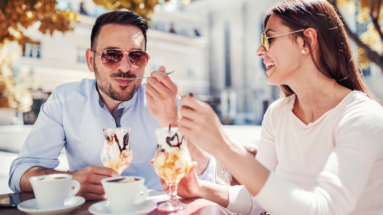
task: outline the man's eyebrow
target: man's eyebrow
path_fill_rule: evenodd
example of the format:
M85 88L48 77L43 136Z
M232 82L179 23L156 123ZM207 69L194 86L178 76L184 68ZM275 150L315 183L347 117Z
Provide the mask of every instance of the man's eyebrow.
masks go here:
M105 48L103 49L121 49L119 47L109 46ZM138 51L136 50L141 51L143 50L139 48L133 48L129 50L132 51ZM122 48L121 50L123 50Z
M119 47L109 46L105 48L103 49L119 49Z

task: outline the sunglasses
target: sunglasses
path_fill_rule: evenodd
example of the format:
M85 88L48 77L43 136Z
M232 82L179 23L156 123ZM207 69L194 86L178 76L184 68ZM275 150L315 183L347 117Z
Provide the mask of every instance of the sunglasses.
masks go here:
M266 51L270 50L269 49L269 39L272 38L273 38L286 35L298 32L304 31L306 29L303 29L299 30L283 34L270 37L267 37L265 33L261 33L261 42Z
M127 54L130 64L134 67L139 68L145 67L149 59L149 55L145 51L135 50L129 51L122 49L118 49L112 48L114 49L104 49L100 55L97 54L96 51L92 50L96 56L100 57L103 65L108 68L112 68L118 66L121 61L125 53L126 54Z

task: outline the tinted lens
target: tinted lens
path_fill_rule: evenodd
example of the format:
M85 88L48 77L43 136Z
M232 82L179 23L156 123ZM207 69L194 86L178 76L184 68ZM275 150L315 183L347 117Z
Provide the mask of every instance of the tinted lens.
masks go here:
M263 32L261 35L261 42L263 46L266 50L267 52L269 48L269 44L266 36Z
M129 53L129 59L131 64L136 67L141 68L145 66L147 62L148 58L148 56L146 52L140 51L133 51Z
M102 53L101 58L103 65L110 68L113 67L117 66L120 62L123 57L123 53L119 50L104 50Z

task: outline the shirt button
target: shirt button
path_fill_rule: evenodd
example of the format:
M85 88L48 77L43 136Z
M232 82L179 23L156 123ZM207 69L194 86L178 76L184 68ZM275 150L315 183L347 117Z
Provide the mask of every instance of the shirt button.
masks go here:
M123 108L124 106L124 104L121 104L120 107Z
M112 117L111 121L113 122L114 120Z

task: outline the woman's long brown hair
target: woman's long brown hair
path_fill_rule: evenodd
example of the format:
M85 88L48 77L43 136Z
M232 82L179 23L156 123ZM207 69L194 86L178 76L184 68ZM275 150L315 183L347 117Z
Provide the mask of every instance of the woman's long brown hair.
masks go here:
M274 14L281 18L283 23L293 31L310 28L317 29L318 51L316 59L312 58L315 65L321 73L330 78L334 79L341 85L352 90L357 90L366 93L367 96L375 100L375 96L369 91L363 80L353 56L342 21L331 4L324 0L286 0L275 5L266 15L264 21L265 28L271 15ZM296 93L287 85L281 85L281 97L286 97ZM301 31L293 34L295 38L302 37L305 43L309 44L307 39ZM308 46L311 54L313 50Z

